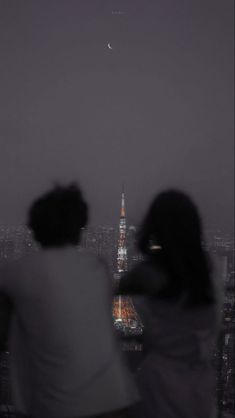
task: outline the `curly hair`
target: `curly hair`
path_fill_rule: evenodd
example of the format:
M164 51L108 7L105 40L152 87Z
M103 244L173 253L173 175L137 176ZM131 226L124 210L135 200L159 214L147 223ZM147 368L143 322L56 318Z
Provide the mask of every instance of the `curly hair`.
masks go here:
M57 186L37 199L31 206L29 210L27 224L32 231L37 242L43 247L64 246L68 244L74 245L79 244L81 228L85 227L88 219L88 208L86 203L83 198L80 190L76 184L72 183L66 187L61 186Z

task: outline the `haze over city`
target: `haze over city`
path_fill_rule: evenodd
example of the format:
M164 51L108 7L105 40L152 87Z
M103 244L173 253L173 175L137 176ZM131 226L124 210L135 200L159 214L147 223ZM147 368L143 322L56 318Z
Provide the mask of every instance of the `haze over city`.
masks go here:
M0 104L0 165L1 169L0 186L1 191L0 224L16 224L24 222L26 208L32 199L57 181L64 183L74 180L79 182L91 207L91 222L98 224L113 224L118 222L122 182L125 184L128 222L138 224L153 194L168 186L188 190L197 202L208 226L233 231L234 169L234 2L230 0L196 0L176 2L172 0L147 1L143 0L65 0L36 1L0 0L0 47L1 51Z

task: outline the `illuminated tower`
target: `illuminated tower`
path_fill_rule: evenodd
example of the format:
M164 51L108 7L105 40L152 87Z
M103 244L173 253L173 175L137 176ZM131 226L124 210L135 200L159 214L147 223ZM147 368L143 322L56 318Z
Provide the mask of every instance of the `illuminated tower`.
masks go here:
M126 271L128 266L127 261L128 263L127 255L126 234L126 224L125 203L125 198L124 191L122 191L121 210L119 228L118 250L117 259L117 269L118 273L122 273Z
M113 309L113 313L115 325L118 329L123 331L127 334L129 332L139 334L142 330L142 325L139 319L132 302L131 298L127 296L119 296L114 298ZM117 252L117 272L116 277L119 281L121 274L127 272L128 268L127 240L126 214L125 207L125 197L124 190L122 190L121 209L119 227L118 245Z

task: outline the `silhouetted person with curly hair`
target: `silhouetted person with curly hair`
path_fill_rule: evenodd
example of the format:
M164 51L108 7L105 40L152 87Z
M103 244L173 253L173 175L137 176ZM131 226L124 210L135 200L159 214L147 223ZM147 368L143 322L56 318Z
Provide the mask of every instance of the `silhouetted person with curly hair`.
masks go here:
M17 412L33 418L49 418L108 417L119 418L126 416L126 410L136 399L136 390L120 356L113 333L111 280L108 276L105 263L95 256L77 250L81 235L81 230L86 226L88 217L88 208L78 187L73 184L67 187L57 187L42 196L33 203L29 211L28 224L39 246L39 251L16 262L2 268L0 278L0 291L4 293L12 304L13 314L10 332L10 342L13 398Z
M151 418L212 418L215 404L215 371L212 363L213 351L218 332L219 322L218 302L209 262L206 254L202 246L202 228L197 208L191 199L185 193L175 190L169 190L159 194L152 203L143 221L138 240L138 245L144 256L144 261L140 263L121 279L119 290L120 294L138 295L142 300L138 308L144 324L144 358L137 377L143 399L142 405L136 412L136 417Z

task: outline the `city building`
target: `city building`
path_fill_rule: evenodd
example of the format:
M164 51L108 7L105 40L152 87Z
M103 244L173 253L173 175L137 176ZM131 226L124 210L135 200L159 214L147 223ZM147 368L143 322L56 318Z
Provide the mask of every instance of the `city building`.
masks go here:
M222 321L218 344L215 348L215 356L217 372L217 383L216 387L219 417L231 416L235 416L235 388L234 386L235 376L235 313L234 258L234 238L228 235L223 234L219 231L210 231L206 245L205 245L214 263L214 267L217 272L216 279L220 281L223 287Z
M219 231L208 231L204 247L208 252L213 262L218 263L219 267L219 279L224 287L224 294L222 310L222 327L218 344L215 348L215 362L217 370L217 385L216 392L219 418L229 418L235 416L235 392L234 388L235 374L235 360L234 356L235 348L235 301L234 290L235 286L234 277L234 238ZM137 262L142 261L142 256L136 248L136 236L139 229L135 226L128 226L126 220L125 196L123 191L121 202L121 208L120 219L118 228L111 226L92 226L84 230L81 244L78 249L79 252L84 248L104 258L108 263L114 283L118 284L121 275L131 268ZM140 357L141 359L143 326L136 312L131 298L115 298L113 306L113 313L115 330L120 338L120 344L122 349L126 354L134 370L138 367ZM29 230L23 224L17 227L0 226L0 260L15 260L34 253L38 248ZM9 378L9 352L0 353L0 418L12 417L12 411Z

